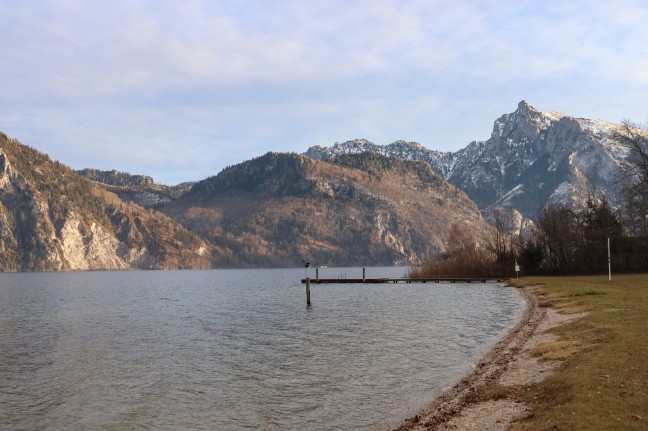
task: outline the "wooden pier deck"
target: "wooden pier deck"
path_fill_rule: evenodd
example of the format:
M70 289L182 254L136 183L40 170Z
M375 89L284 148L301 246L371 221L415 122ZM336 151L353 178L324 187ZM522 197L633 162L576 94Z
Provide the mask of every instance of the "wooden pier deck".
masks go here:
M366 277L366 268L362 268L362 278L347 278L345 274L341 274L336 278L320 278L319 268L316 268L316 274L315 278L310 278L307 271L305 275L307 278L301 279L301 283L306 285L306 290L307 306L311 307L311 284L384 284L393 283L391 284L405 283L409 284L414 283L468 283L507 282L509 278L455 278L451 277L445 278L410 278L406 277L392 278L387 277L377 278L372 278ZM310 268L310 263L306 263L306 268Z
M310 278L309 280L310 284L366 284L409 283L480 283L495 282L499 283L508 281L508 278L363 278ZM308 279L301 279L302 284L306 284Z

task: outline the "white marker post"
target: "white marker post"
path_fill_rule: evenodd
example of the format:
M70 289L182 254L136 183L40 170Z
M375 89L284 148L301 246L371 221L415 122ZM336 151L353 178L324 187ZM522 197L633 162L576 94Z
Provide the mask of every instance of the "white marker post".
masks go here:
M519 278L520 267L518 263L517 262L516 260L515 262L515 266L516 278Z
M608 236L607 246L608 244L608 262L609 278L610 283L611 281L611 256L610 243L610 239Z

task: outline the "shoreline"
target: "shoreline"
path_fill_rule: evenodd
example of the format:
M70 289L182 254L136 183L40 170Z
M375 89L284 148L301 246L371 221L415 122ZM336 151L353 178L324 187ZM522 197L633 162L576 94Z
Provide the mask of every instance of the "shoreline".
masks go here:
M543 361L531 355L531 350L539 343L553 340L557 338L545 331L578 316L574 315L560 315L555 309L540 307L538 294L534 292L534 287L516 288L526 303L521 319L498 343L479 360L474 369L459 382L436 398L432 403L413 417L405 420L394 431L436 430L456 429L469 430L506 430L516 418L527 416L530 410L529 406L510 399L494 400L487 397L481 399L478 389L486 384L493 383L508 386L522 385L543 380L551 374L559 362L555 361Z

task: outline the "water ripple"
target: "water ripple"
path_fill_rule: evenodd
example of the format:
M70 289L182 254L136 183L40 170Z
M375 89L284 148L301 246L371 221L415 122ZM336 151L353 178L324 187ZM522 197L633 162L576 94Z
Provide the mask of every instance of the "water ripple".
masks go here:
M391 426L431 401L443 389L460 378L519 316L523 303L514 290L497 285L426 284L349 286L314 285L312 309L305 306L304 288L299 282L304 270L220 271L41 274L3 274L0 296L0 421L5 429L105 429L109 430L242 429L373 429Z

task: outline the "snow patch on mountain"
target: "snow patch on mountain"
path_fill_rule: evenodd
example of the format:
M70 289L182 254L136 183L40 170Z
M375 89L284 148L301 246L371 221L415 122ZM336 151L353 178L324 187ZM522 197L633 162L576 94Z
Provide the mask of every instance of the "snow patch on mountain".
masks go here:
M573 190L572 183L564 182L557 187L551 195L550 198L551 201L565 205L569 205Z

